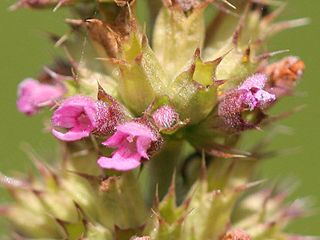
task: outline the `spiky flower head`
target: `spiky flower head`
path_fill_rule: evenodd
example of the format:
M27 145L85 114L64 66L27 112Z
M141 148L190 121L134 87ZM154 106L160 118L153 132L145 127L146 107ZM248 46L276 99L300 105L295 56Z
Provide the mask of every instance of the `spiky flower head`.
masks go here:
M291 220L304 215L306 202L302 200L288 206L284 200L288 192L286 187L272 188L265 184L258 190L263 183L252 178L259 161L269 155L265 150L265 138L249 149L240 149L242 136L246 131L264 128L280 116L271 116L267 113L281 98L291 94L304 69L304 64L300 58L289 56L275 63L272 57L286 51L266 52L266 41L274 34L282 30L304 24L305 20L274 22L282 9L269 0L240 0L233 4L225 0L96 0L21 0L11 8L48 8L58 11L62 6L71 9L70 18L65 20L72 30L62 37L51 34L49 38L66 51L65 59L44 70L37 80L27 79L19 86L17 106L19 110L27 115L35 115L41 108L50 107L52 113L50 131L59 141L62 151L54 168L30 154L41 176L16 179L1 174L1 182L12 195L15 203L0 207L0 213L8 220L12 239L180 240L207 240L296 239L283 231ZM139 4L145 4L145 23L138 13ZM242 194L251 187L250 193Z

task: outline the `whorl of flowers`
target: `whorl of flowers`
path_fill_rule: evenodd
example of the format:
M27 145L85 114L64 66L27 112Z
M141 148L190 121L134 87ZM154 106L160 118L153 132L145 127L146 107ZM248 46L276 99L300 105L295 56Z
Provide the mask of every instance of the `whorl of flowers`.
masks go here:
M50 39L67 51L65 59L48 68L36 79L26 79L19 85L17 105L19 111L29 116L39 113L46 106L51 112L50 133L58 139L62 149L61 164L56 168L49 167L42 161L34 160L42 178L15 179L3 175L0 182L12 193L15 203L0 208L0 213L8 219L14 239L180 240L196 240L305 239L285 233L284 229L291 220L304 215L305 203L286 205L284 198L287 193L286 187L272 188L266 185L262 191L255 188L263 182L253 180L253 174L259 161L268 155L263 139L249 149L240 150L241 136L247 131L265 128L283 115L271 116L268 112L283 97L291 95L298 80L303 76L304 64L300 58L289 56L275 63L272 57L283 52L265 52L267 40L274 34L282 30L304 24L305 20L274 22L283 7L274 7L272 0L240 0L232 4L225 0L84 0L20 0L12 8L49 8L58 11L62 6L71 9L72 17L65 20L72 30L62 38L53 34ZM138 15L137 6L144 3L147 21L142 23ZM242 195L249 187L254 189L249 195ZM81 44L84 39L89 39L86 45Z

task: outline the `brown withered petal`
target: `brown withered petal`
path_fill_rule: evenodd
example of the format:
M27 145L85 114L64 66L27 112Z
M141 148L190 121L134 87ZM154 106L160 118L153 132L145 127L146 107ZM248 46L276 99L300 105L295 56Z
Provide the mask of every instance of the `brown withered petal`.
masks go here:
M269 81L267 87L270 92L278 96L290 95L294 89L297 81L302 77L305 67L305 65L303 61L296 57L291 56L283 59L275 63L266 66L261 68L260 72L264 73L269 76Z
M90 35L93 41L95 41L103 47L105 51L108 56L114 58L116 57L119 50L118 42L120 37L115 31L114 32L110 26L100 20L96 19L89 19L87 20L86 21L86 25Z
M226 234L223 238L222 240L251 240L252 238L245 232L241 230L230 230L230 231L226 233Z
M130 239L131 236L135 234L143 232L144 226L138 226L135 228L129 228L123 229L116 225L115 225L114 229L115 235L115 240L126 239ZM148 238L142 238L142 240L148 240ZM136 238L139 240L140 240L140 238ZM135 239L134 237L133 239Z
M108 177L107 179L101 181L99 188L100 191L102 192L106 192L110 190L110 188L112 188L115 183L119 180L119 177L113 176L112 177Z
M57 81L67 79L71 79L72 77L72 64L64 59L56 59L53 64L52 64L48 67L44 67L43 71L39 73L36 79L40 82L42 83L46 83L51 84Z

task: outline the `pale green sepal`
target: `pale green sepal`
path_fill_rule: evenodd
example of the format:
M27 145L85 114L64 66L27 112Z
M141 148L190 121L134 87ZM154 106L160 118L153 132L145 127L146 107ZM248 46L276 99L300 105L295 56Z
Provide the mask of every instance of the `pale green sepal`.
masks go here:
M243 51L235 48L228 52L222 59L222 60L216 69L216 78L219 80L225 80L225 83L219 86L218 91L219 95L224 93L232 89L236 88L248 77L256 71L258 64L253 58L250 46Z
M123 52L122 61L119 61L120 74L119 79L119 92L121 97L128 108L136 114L141 114L157 96L165 94L166 75L157 59L148 44L147 39L144 35L141 39L137 34L133 34L128 42L122 46Z
M101 202L98 203L100 208L105 209L105 215L101 217L103 222L105 220L114 222L112 227L116 226L121 229L135 229L139 228L145 224L145 220L147 216L147 210L138 185L138 180L134 173L130 172L125 173L118 177L114 176L109 178L105 180L102 187L100 187L99 196L101 198Z
M72 222L76 221L78 216L74 204L73 200L68 196L66 192L62 190L59 191L54 191L46 192L42 194L39 194L39 197L43 203L46 209L46 212L56 218L60 219L64 221ZM62 212L61 209L66 209Z
M171 85L171 90L168 94L175 107L177 111L180 115L182 119L188 119L191 124L195 124L205 118L212 110L216 104L217 99L216 88L215 83L214 85L215 72L218 62L216 61L207 62L203 62L199 57L199 53L197 50L194 61L188 69L183 72L175 78Z
M206 42L203 55L205 60L212 60L222 56L232 49L234 46L232 42L233 40L233 36L236 30L239 23L241 14L247 1L243 0L238 0L236 6L235 14L229 14L223 11L220 11L210 25L208 26L207 31Z
M81 94L91 96L94 98L97 96L98 90L98 83L101 85L108 94L115 98L119 98L117 90L118 84L113 77L112 77L100 72L91 70L90 69L85 67L86 66L80 66L78 71L79 71L77 78L79 79L75 79L79 82L78 86L77 84L78 94Z
M176 76L192 57L194 52L198 48L202 49L205 35L205 28L203 8L194 9L192 13L188 16L181 10L175 8L163 7L160 11L155 24L153 36L153 48L157 57L171 79Z
M58 239L63 237L63 233L59 226L54 219L45 212L44 209L41 211L36 211L31 209L27 209L24 205L15 205L14 207L10 208L7 217L11 224L12 224L12 228L18 232L23 235L29 236L36 239L40 238L53 239Z
M86 240L112 240L113 238L112 233L106 228L102 226L101 225L88 223L87 229Z
M202 180L197 180L193 185L189 191L187 198L186 196L186 201L190 201L188 205L188 208L190 212L186 218L184 225L184 229L182 239L190 240L193 239L198 239L203 231L204 227L203 224L206 218L212 202L213 195L208 194L208 186L207 182Z

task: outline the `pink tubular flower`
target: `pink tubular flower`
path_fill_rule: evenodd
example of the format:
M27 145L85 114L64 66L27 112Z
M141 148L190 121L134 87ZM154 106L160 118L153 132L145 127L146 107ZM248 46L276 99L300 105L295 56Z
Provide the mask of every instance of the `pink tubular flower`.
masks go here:
M98 163L102 168L119 170L120 171L126 171L131 170L140 166L142 158L149 159L148 153L147 152L153 142L157 141L157 137L150 127L147 126L140 123L134 122L128 122L118 126L115 134L105 141L103 144L108 147L117 148L117 150L113 153L111 158L107 157L101 157L98 159Z
M81 96L75 96L69 98L64 101L54 113L52 117L52 121L53 127L58 127L68 129L68 131L64 133L59 131L53 128L52 131L53 135L59 139L65 141L74 141L79 140L85 137L88 137L91 132L95 129L96 125L96 101L95 101L89 97Z
M62 97L65 92L65 88L60 84L53 85L41 83L39 81L29 78L24 80L19 84L18 89L18 94L17 107L20 112L24 113L29 116L33 115L38 112L40 108L46 106L50 106L54 104L54 101Z

